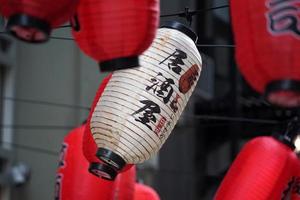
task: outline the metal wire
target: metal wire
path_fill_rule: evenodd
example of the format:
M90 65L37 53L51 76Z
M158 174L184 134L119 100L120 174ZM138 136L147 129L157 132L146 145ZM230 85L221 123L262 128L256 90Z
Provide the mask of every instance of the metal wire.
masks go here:
M54 102L43 101L28 99L17 98L9 97L3 97L2 99L4 100L11 101L27 103L31 104L40 105L45 105L49 106L60 107L74 109L90 110L90 108L86 106L76 105L62 103L58 103Z
M0 144L4 145L4 144L13 146L14 147L20 149L31 151L36 153L40 153L50 155L58 156L59 154L59 152L54 151L47 149L40 148L36 147L30 146L14 143L2 141L0 141Z
M213 10L221 9L226 8L230 7L229 6L228 4L224 5L214 7L208 8L207 8L191 11L185 12L187 11L176 12L178 13L164 14L159 16L163 18L166 17L172 17L177 16L182 17L186 17L187 15L192 16Z
M15 129L32 130L70 130L76 127L78 125L63 125L65 126L59 125L31 125L13 124L0 124L0 128L5 129Z

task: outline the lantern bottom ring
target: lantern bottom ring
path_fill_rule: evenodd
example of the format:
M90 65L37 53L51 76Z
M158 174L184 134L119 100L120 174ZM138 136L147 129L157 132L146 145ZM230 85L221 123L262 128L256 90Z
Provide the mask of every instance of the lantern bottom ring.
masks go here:
M110 60L99 62L99 67L101 72L106 72L118 70L131 68L138 67L139 65L139 60L138 56L131 56L133 57L128 57L118 58Z
M96 155L97 157L110 166L118 170L122 170L122 169L126 164L125 160L122 157L115 153L107 149L103 148L99 148Z
M271 82L266 86L265 91L265 98L270 102L277 105L285 107L299 107L300 105L300 81L298 80L287 79L285 80L276 80Z
M25 14L16 14L8 18L7 27L8 31L15 37L20 40L32 43L39 43L46 42L49 38L50 33L51 31L51 27L48 22L45 21Z
M103 179L113 181L115 179L117 175L117 171L111 167L107 165L100 163L91 163L89 168L89 172L94 175Z

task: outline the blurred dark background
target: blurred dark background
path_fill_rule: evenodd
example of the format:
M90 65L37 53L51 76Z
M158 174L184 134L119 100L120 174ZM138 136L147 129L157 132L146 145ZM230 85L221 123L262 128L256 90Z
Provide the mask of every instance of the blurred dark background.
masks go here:
M235 62L234 53L234 42L231 31L229 7L200 12L192 17L192 21L188 22L185 17L167 17L161 18L161 23L167 20L177 20L187 24L191 23L191 27L199 35L198 46L203 59L203 65L201 79L186 109L172 134L157 156L143 164L138 166L139 181L146 183L154 187L160 195L162 200L211 200L226 171L244 143L251 138L261 135L269 135L285 128L285 122L297 112L293 110L287 110L272 106L261 96L251 89L239 72ZM50 40L47 44L39 45L32 45L17 41L4 33L0 34L0 118L1 122L0 175L0 200L7 200L48 200L53 199L55 176L58 159L58 154L63 137L73 128L86 119L88 111L98 85L106 74L100 74L96 63L82 54L74 42L67 39L72 37L69 28L63 28L53 32L52 36L58 38ZM228 0L161 0L161 14L170 14L183 11L187 8L192 11L228 5ZM29 181L16 181L12 171L22 166L32 171ZM4 21L0 19L0 31L3 31Z

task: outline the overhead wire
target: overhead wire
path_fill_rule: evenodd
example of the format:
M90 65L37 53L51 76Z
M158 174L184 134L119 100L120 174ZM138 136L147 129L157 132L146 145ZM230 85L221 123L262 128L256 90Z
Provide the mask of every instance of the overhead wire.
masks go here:
M26 145L15 143L3 141L0 141L0 147L6 145L10 145L16 148L26 150L37 153L40 153L44 154L58 156L59 154L59 152L47 149L36 147Z
M52 102L46 101L37 100L29 99L17 98L11 97L7 97L5 96L1 99L8 101L12 101L26 103L38 105L44 105L58 107L74 109L78 109L87 110L89 111L91 109L87 106L75 105L63 103Z
M0 128L3 129L14 129L31 130L70 130L76 127L78 125L35 125L17 124L0 124Z

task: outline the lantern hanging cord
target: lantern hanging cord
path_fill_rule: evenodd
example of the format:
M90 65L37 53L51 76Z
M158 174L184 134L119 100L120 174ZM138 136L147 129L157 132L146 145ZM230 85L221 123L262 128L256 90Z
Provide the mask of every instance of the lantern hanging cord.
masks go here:
M196 15L202 14L206 12L208 12L214 10L220 9L229 8L229 5L228 4L224 5L218 6L207 8L196 10L191 11L189 7L185 7L184 11L176 12L177 13L164 14L160 15L161 18L172 17L176 17L176 16L184 18L189 22L189 25L191 25L192 21L192 17ZM63 28L67 28L71 27L70 23L69 25L65 25L57 27L56 29Z
M159 16L163 18L166 17L172 17L177 16L182 17L186 17L187 15L192 17L192 16L204 13L205 12L206 12L219 9L228 8L229 8L229 5L227 4L225 5L217 6L215 7L207 8L191 11L189 11L189 7L185 8L185 11L182 11L177 13L165 14Z
M194 118L194 119L205 120L213 120L224 121L228 122L228 124L232 122L241 123L250 123L259 124L274 125L278 124L285 123L285 121L282 122L274 120L266 119L259 119L240 117L221 116L211 115L193 115L183 114L182 117L187 117L191 119ZM63 126L57 125L31 125L11 124L12 125L6 124L0 124L0 128L3 129L11 129L32 130L70 130L76 127L78 125L67 125ZM227 124L223 124L221 125L225 125Z
M2 100L9 101L19 102L32 104L39 105L44 105L58 107L67 108L76 109L80 109L89 111L91 109L87 106L76 105L61 103L51 102L45 101L41 101L29 99L16 98L10 97L4 97L6 96L2 97Z
M237 46L233 44L196 44L197 47L201 47L214 48L234 48ZM74 41L74 39L73 38L63 37L50 36L51 39L60 40L70 41ZM6 32L0 32L0 34L9 34Z

